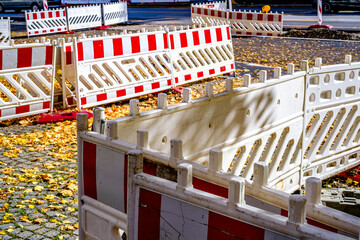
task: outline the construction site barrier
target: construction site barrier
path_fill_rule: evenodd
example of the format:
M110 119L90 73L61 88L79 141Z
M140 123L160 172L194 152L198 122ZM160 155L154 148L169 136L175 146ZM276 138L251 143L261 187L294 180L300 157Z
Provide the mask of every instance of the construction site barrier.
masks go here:
M54 49L54 45L49 42L44 43L26 44L17 45L10 48L0 49L0 74L1 78L0 83L0 120L3 120L37 114L50 111L53 107L53 103L54 99L53 94L55 70L55 65L56 53Z
M217 75L233 72L234 70L234 59L231 36L228 26L223 25L204 28L187 29L178 31L169 32L170 50L174 70L173 74L176 86Z
M104 4L102 8L103 10L103 17L104 25L111 25L121 23L128 21L127 4L126 2L117 2L119 3L114 3Z
M192 22L195 24L208 24L229 23L231 29L232 35L249 36L278 36L282 34L283 24L283 14L273 13L272 12L268 13L239 11L232 11L224 9L219 8L209 9L206 4L191 4L191 12Z
M83 193L85 188L89 188L85 182L85 178L89 179L94 187L102 179L108 177L100 176L98 171L111 173L117 170L121 173L124 165L130 170L129 177L135 172L141 172L163 178L161 182L168 184L163 179L174 181L180 176L175 172L179 163L187 163L193 166L192 184L195 189L226 198L234 196L227 188L229 186L234 175L220 170L224 158L221 150L212 149L208 157L208 167L187 161L182 156L183 145L181 139L171 139L171 155L149 148L151 142L149 132L145 130L137 131L136 144L129 143L117 138L113 130L117 128L117 122L113 120L107 123L107 136L94 132L88 131L87 115L78 115L79 171L79 197L83 203L79 207L81 227L80 234L95 237L118 235L118 231L99 231L100 225L112 229L119 228L130 234L133 229L130 222L127 227L127 220L131 222L136 216L133 215L136 199L132 194L133 184L131 180L124 180L121 175L116 177L114 182L107 181L107 185L115 186L120 193L125 186L121 185L127 181L129 192L116 199L123 204L128 204L128 209L125 213L114 205L103 204L104 200L100 200L98 195L96 200ZM345 239L352 236L359 236L360 219L336 210L320 205L321 185L321 180L309 178L306 183L306 209L307 223L318 228L311 227L316 233L325 233L328 239ZM268 166L264 163L256 163L253 169L254 173L252 181L244 179L247 195L243 197L248 205L247 209L261 208L255 218L259 224L254 224L262 228L266 228L261 218L270 215L277 219L285 219L290 214L287 209L292 195L268 188ZM98 125L105 109L96 109L94 113L94 124ZM138 100L131 100L131 114L138 117ZM131 160L134 156L128 151L139 149L144 157L144 163L142 157L136 156L137 165ZM161 94L158 101L160 109L166 110L166 106L163 102L165 94ZM151 215L146 221L154 231L157 227L152 225L152 221L158 219ZM92 167L95 162L100 164L96 170ZM344 224L338 224L338 219L342 219ZM103 162L111 162L111 164L100 165ZM233 227L237 228L242 225L238 223ZM193 204L191 200L184 204ZM227 209L220 204L220 209ZM312 233L305 231L304 235ZM210 203L206 199L203 203ZM139 220L134 223L141 224ZM95 131L99 130L95 125ZM146 231L142 225L142 231ZM118 163L115 159L120 159ZM124 164L122 159L126 159ZM118 218L113 218L116 214ZM324 231L317 228L326 229ZM89 225L90 222L95 224ZM148 179L148 175L144 175ZM230 214L231 218L235 218Z
M26 20L26 29L28 37L33 36L54 33L63 32L68 30L66 14L66 9L51 9L53 10L44 11L44 10L33 12L25 12Z
M2 18L1 16L0 21L0 46L8 46L10 45L11 35L10 18Z
M91 28L95 27L102 26L102 14L101 5L91 5L91 6L69 7L67 9L68 29L71 30L82 29L87 28Z

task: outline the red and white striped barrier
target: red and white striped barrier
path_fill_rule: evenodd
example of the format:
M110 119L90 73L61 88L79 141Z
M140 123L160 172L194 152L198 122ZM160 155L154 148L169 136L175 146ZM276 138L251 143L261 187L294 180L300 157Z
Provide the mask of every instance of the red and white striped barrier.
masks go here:
M11 35L10 18L2 18L1 16L0 21L0 46L8 46L10 45Z
M283 14L273 13L250 12L242 11L229 11L220 9L220 10L209 9L203 4L195 4L191 6L191 10L192 22L195 24L211 24L220 22L222 23L229 22L231 29L233 35L252 36L277 36L281 35L283 26Z
M102 25L102 14L101 5L90 5L90 6L68 7L67 10L68 30L72 30L97 27Z
M53 77L55 74L55 69L54 65L55 57L54 46L48 43L43 44L21 45L0 50L0 75L2 78L0 81L0 121L8 119L32 115L45 112L52 110L53 104ZM45 70L46 74L42 74Z
M180 85L191 82L210 77L233 72L234 70L234 61L231 36L229 27L225 25L218 26L203 28L191 29L169 32L170 45L172 61L173 60L175 84Z
M104 25L111 25L121 23L128 21L127 4L127 2L117 2L119 3L114 3L104 4L102 8L103 10L103 17Z
M74 42L74 53L76 57L74 65L77 84L72 95L77 99L71 100L69 94L63 93L68 102L76 103L79 108L84 108L121 100L170 88L172 85L170 59L167 36L164 30L153 32L123 35L100 38L79 40L79 42Z
M66 9L52 9L54 10L47 11L25 12L26 25L27 31L27 35L30 36L49 34L53 33L64 32L68 30L67 24L66 13Z

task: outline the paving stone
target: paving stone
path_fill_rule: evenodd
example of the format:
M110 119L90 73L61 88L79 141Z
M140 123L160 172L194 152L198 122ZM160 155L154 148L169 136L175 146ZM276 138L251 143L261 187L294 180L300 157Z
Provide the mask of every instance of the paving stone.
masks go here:
M57 227L58 224L56 223L51 223L47 222L49 223L45 223L45 227L48 228L52 228L50 229Z
M33 235L33 232L27 231L23 231L25 232L22 232L16 235L22 238L27 238Z
M39 229L35 231L35 232L39 234L43 234L48 231L50 231L50 229L43 227Z
M29 237L28 240L40 240L44 238L42 235L33 235Z
M6 230L10 227L15 227L15 225L11 223L7 224L0 225L0 230Z
M60 234L60 232L56 230L51 230L53 231L46 232L44 235L44 236L49 237L51 238L56 236Z
M42 227L39 225L29 225L31 226L26 226L25 228L30 231L33 231L38 229Z

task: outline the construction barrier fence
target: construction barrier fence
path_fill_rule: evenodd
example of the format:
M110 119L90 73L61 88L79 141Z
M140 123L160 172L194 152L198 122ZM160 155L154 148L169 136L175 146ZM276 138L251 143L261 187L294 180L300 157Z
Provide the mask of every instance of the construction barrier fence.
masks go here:
M11 36L10 19L11 18L2 18L1 16L0 21L0 46L9 46L10 44Z

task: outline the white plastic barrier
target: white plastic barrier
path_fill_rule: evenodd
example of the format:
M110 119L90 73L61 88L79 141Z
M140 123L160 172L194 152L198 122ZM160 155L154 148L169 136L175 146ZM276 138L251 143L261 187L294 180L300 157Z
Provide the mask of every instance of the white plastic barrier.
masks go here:
M116 101L167 89L172 87L170 59L167 37L165 31L156 31L154 32L146 32L134 34L121 35L98 38L82 39L73 43L75 57L75 77L76 83L73 87L76 98L74 101L79 108L84 108ZM68 93L64 93L64 98L69 99Z
M0 74L1 78L0 83L0 120L3 120L47 112L53 108L53 94L55 70L54 62L56 58L53 44L47 43L40 44L32 44L16 45L10 48L0 49Z
M225 9L210 9L204 4L193 4L191 7L191 12L192 22L195 24L205 24L224 23L229 22L231 29L232 35L251 36L278 36L282 34L283 24L283 14L273 13L250 12L242 11L229 11Z
M186 2L190 2L190 0L130 0L131 3L171 3Z
M321 66L322 59L317 57L315 67L310 69L305 99L306 112L305 113L305 121L309 127L304 130L304 157L303 168L305 177L315 176L323 179L341 172L351 167L359 164L360 148L359 144L360 140L360 96L359 89L360 63L351 63L351 55L346 55L345 64L326 66Z
M95 5L91 6L69 7L67 8L68 30L72 30L97 27L102 25L102 14L101 5Z
M10 45L11 35L10 18L2 18L1 16L0 23L0 46L8 46Z
M172 239L176 238L191 239L226 239L230 238L251 239L354 239L306 224L306 196L296 195L290 196L288 205L289 213L288 217L282 217L246 204L244 200L245 194L245 180L239 177L229 178L228 197L224 198L193 188L192 183L193 174L191 165L186 163L177 166L177 183L147 174L141 172L141 152L133 151L129 153L129 186L128 239Z
M104 4L102 10L103 8L103 15L104 25L110 25L127 22L128 20L127 6L127 2L117 2L119 3L114 3Z
M67 31L68 29L66 15L66 9L53 9L48 11L25 12L26 26L28 36L32 36L39 35L55 33Z
M222 74L234 72L234 58L232 46L232 42L229 27L225 25L203 28L191 29L169 32L171 55L174 70L175 84L179 85Z

